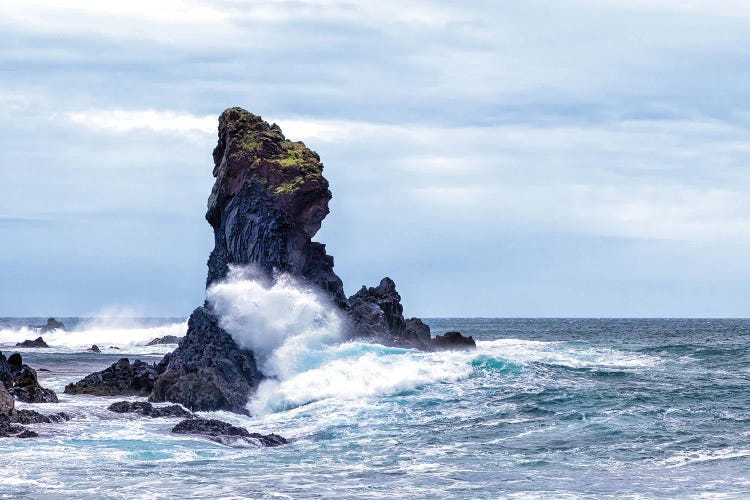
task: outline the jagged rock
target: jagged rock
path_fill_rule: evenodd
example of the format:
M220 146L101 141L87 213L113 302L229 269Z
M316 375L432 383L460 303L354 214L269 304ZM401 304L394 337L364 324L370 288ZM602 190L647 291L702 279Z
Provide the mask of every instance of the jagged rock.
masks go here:
M25 340L16 344L16 347L29 348L47 348L49 347L41 336L34 340Z
M45 325L39 325L31 326L31 328L37 329L41 333L47 333L53 331L57 329L66 329L62 322L58 321L54 318L49 318Z
M231 336L219 327L217 318L206 308L200 307L193 312L188 322L188 330L177 350L166 356L159 365L160 376L149 399L154 402L167 401L178 403L194 411L207 410L227 410L246 414L245 406L251 392L262 379L262 375L258 369L252 352L239 347Z
M277 446L289 443L285 438L275 434L264 435L256 433L251 433L243 428L234 426L228 423L217 420L205 419L190 419L178 423L172 430L173 433L182 434L191 434L204 435L217 442L228 445L237 444L238 441L257 446Z
M333 257L326 255L325 246L311 241L329 212L328 203L331 198L328 181L322 175L323 167L317 154L300 142L287 141L278 125L270 125L259 117L240 108L229 108L219 117L219 141L213 153L214 165L213 174L216 180L209 198L206 218L214 229L215 247L209 258L207 285L226 277L229 264L253 264L269 276L275 270L286 272L306 279L328 293L337 304L343 305L345 301L342 282L333 270Z
M101 353L101 351L99 347L95 344L90 347L92 348L87 349L88 352Z
M456 331L450 331L441 336L441 335L436 336L432 341L433 346L438 349L468 349L476 347L476 343L472 336L465 336Z
M11 394L7 391L3 384L0 384L0 418L5 417L11 417L16 414L15 405L15 401Z
M14 385L9 391L14 397L17 400L28 403L57 403L58 399L54 391L42 387L38 382L36 371L27 365L23 365L20 371L14 374Z
M178 337L173 335L167 335L167 336L156 338L146 344L146 346L150 346L164 344L178 344L182 337Z
M64 393L69 394L85 394L101 396L126 395L137 396L146 396L150 394L158 374L154 366L136 359L132 364L128 358L122 358L104 370L89 375L78 382L69 384L65 388Z
M16 415L11 420L12 422L26 425L27 424L52 423L57 423L65 421L69 421L72 418L67 414L63 412L48 414L42 414L33 410L20 409L22 410L17 410Z
M348 300L348 312L358 336L382 336L401 337L405 329L405 321L403 315L403 308L400 302L401 298L396 289L395 284L392 279L387 277L382 279L378 287L372 287L368 288L364 286Z
M420 342L426 345L431 341L430 327L418 318L410 318L405 321L405 325L404 338L413 342Z
M16 400L29 403L57 403L58 399L54 391L42 387L38 382L36 371L27 365L23 364L21 354L15 353L6 360L5 356L0 351L0 380L2 387L8 391Z
M120 401L110 405L107 410L117 413L134 413L153 418L166 417L172 417L193 418L193 414L178 405L159 406L155 406L147 402L138 402Z

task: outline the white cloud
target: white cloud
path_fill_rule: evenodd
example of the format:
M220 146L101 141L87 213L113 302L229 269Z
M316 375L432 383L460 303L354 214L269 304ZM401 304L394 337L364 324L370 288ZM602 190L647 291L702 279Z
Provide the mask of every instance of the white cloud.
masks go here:
M215 134L217 126L216 117L211 115L201 116L171 111L145 110L92 110L94 111L71 112L67 115L70 120L77 124L96 131L102 131L118 133L132 132L138 130L145 130L160 133L173 133L184 134L188 133Z

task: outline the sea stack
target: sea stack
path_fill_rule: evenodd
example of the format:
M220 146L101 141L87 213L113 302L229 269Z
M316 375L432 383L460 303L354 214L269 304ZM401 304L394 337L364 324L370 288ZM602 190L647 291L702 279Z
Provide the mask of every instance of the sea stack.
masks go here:
M386 277L375 287L364 287L350 298L346 299L342 281L333 270L334 260L327 252L324 244L312 241L329 211L328 203L332 197L319 156L302 142L288 141L277 124L270 124L248 111L236 107L225 110L219 118L218 143L213 152L213 174L215 181L208 200L206 218L214 233L214 247L208 259L207 288L225 278L232 265L250 265L260 273L260 279L273 280L275 272L283 272L320 291L347 319L349 335L389 345L430 350L444 348L474 346L474 340L455 332L437 342L431 338L429 327L416 317L405 321L400 296L392 279ZM246 414L247 400L263 378L252 351L240 348L232 337L219 326L219 319L208 302L191 313L186 336L181 339L177 348L153 368L158 374L149 399L156 402L167 401L179 403L192 410L227 410ZM85 378L86 383L71 384L90 394L98 393L98 381L106 379L104 371Z

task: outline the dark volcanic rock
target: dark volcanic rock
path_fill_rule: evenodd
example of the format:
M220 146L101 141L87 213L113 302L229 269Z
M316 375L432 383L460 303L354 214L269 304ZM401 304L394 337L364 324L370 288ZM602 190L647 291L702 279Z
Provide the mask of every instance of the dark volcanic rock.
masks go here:
M101 351L99 347L95 344L93 345L86 351L97 353L101 353Z
M11 417L16 414L15 405L15 401L11 394L7 391L3 384L0 384L0 418L7 417Z
M405 321L405 327L404 336L407 340L425 343L427 344L431 341L430 327L418 318L410 318Z
M42 387L38 382L36 371L27 365L23 365L19 371L14 373L14 382L13 386L9 391L17 400L28 403L57 403L58 399L54 391Z
M63 412L48 414L42 414L33 410L28 410L23 409L17 410L16 415L11 420L16 423L25 424L54 423L68 421L72 418L67 414Z
M21 354L15 353L6 360L5 356L0 351L0 384L17 400L29 403L57 403L58 399L54 391L42 387L38 382L36 371L27 365L23 364Z
M163 344L177 344L182 338L172 335L167 335L167 336L156 338L146 344L148 346L158 345Z
M343 305L345 301L342 282L333 270L333 258L326 254L325 246L311 241L329 212L328 203L331 198L328 181L322 175L323 166L317 154L300 142L287 141L277 124L270 125L259 117L240 108L229 108L219 118L219 141L213 153L215 183L208 201L207 219L214 229L215 247L209 258L207 285L226 277L229 264L252 264L269 276L276 270L304 278L328 293L337 304Z
M172 417L193 418L193 414L178 405L159 406L155 406L147 402L138 402L120 401L109 405L108 410L117 413L134 413L153 418L166 417Z
M191 419L182 421L172 429L172 433L183 434L194 434L207 436L213 440L228 445L235 444L239 441L258 446L277 446L288 443L287 439L275 434L264 435L256 433L251 433L243 428L234 426L228 423L217 420L201 419Z
M400 302L401 298L392 279L387 277L382 279L378 287L372 287L368 288L364 286L348 300L348 312L356 330L355 335L360 336L380 336L401 337L405 331L406 325L403 315L403 308Z
M53 331L57 329L66 329L62 322L58 321L54 318L49 318L46 323L47 324L41 325L30 326L36 329L41 333L47 333Z
M25 340L16 344L16 347L31 348L47 348L49 347L41 336L34 340Z
M180 343L178 349L164 358L159 365L160 376L149 399L156 402L167 401L178 403L194 411L207 410L227 410L246 414L245 406L251 393L262 379L262 375L258 369L252 352L239 347L230 335L219 327L217 318L206 308L200 307L193 312L189 320L187 333Z
M472 336L465 336L456 331L446 332L443 336L439 335L433 339L432 344L435 348L442 349L466 349L475 348L476 344Z
M154 366L138 360L131 363L128 358L122 358L105 370L88 375L80 381L66 386L64 392L68 394L85 394L101 396L123 395L146 396L150 394L158 374Z

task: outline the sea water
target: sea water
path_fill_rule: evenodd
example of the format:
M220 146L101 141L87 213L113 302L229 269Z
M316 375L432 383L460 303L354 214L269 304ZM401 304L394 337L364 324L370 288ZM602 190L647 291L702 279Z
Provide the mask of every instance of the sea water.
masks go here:
M64 411L74 417L68 423L28 425L41 436L33 439L0 438L0 497L18 498L452 498L743 497L750 495L750 320L428 319L434 334L456 329L477 339L476 351L427 353L358 342L306 344L292 353L293 367L268 382L250 403L251 417L224 412L203 412L201 416L221 419L257 432L281 434L293 443L275 448L228 447L197 436L174 435L170 431L179 419L152 419L109 412L105 407L122 398L63 395L64 386L123 357L155 362L176 346L143 346L156 336L185 334L183 319L109 320L63 318L70 331L44 335L50 349L18 349L14 343L39 336L24 325L44 323L44 318L0 318L0 351L22 353L25 362L38 369L41 383L57 391L60 404L18 405L46 413ZM96 342L102 354L85 351Z

